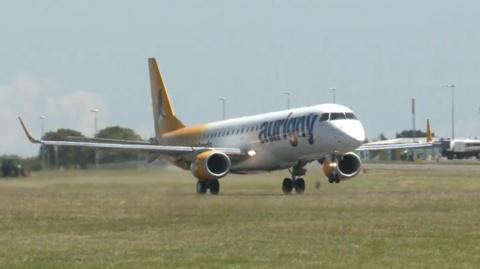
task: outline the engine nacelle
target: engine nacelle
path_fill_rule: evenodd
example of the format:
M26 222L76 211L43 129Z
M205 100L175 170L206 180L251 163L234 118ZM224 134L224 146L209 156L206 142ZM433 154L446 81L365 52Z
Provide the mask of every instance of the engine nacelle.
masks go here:
M224 153L212 150L200 153L196 156L194 161L191 164L190 168L194 176L199 179L206 180L212 180L220 178L226 175L230 171L231 165L231 161L229 157Z
M339 156L337 160L330 160L326 159L323 163L323 170L325 174L329 179L333 177L337 177L341 180L347 180L352 178L356 176L360 172L361 168L361 160L354 152L350 152L343 155L344 156Z

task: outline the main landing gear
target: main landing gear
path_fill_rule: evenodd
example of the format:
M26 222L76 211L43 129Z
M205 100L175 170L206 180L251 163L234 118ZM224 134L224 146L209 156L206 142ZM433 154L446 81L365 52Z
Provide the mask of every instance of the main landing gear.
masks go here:
M206 194L207 190L210 190L210 193L214 195L218 195L220 190L220 185L218 180L198 180L196 186L196 190L198 194Z
M293 166L292 169L287 170L291 173L291 178L284 178L282 185L282 190L284 194L291 194L294 189L297 194L303 194L305 190L305 182L303 178L300 176L304 176L306 172L306 169L302 168L306 165L306 163L300 162Z
M282 185L282 190L284 194L291 194L294 189L297 194L303 194L305 190L305 182L303 178L298 178L294 177L293 179L291 178L284 178Z

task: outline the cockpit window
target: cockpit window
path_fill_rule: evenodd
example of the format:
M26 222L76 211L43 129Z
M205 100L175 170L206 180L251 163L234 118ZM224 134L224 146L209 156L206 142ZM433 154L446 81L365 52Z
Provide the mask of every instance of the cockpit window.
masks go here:
M330 120L335 120L346 119L345 114L343 113L331 113L330 118Z
M320 122L325 121L327 121L329 118L329 113L323 113L320 117Z
M353 113L349 112L345 113L347 119L352 119L356 120L357 118Z

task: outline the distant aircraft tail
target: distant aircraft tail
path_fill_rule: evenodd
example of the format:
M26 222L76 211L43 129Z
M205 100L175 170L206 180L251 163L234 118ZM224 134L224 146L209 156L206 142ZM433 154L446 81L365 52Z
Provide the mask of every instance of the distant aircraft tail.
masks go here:
M149 58L148 60L150 79L152 100L152 104L154 119L154 123L156 135L158 137L167 132L173 131L179 129L186 127L175 115L173 108L171 104L167 89L164 84L163 79L157 64L155 58Z
M428 143L432 143L433 141L433 134L431 128L430 122L427 118L426 134L426 142Z

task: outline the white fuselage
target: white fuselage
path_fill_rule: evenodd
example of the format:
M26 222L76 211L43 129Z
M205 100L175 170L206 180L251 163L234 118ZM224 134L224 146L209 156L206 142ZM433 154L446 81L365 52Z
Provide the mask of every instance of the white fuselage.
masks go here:
M320 159L332 154L340 154L352 151L364 143L365 137L364 129L360 121L355 117L350 109L341 105L329 104L313 106L287 110L209 123L199 137L195 144L217 148L226 147L240 148L253 154L251 158L232 163L231 172L240 172L267 171L286 168L290 167L299 161L307 162Z

